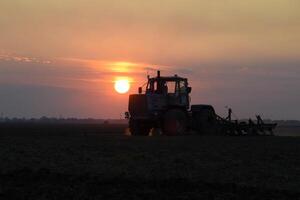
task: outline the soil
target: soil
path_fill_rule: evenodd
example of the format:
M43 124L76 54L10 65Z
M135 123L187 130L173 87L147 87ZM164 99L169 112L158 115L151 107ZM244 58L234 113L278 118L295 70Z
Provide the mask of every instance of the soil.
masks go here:
M133 137L123 133L127 125L67 124L54 125L48 124L7 124L0 126L0 199L144 199L300 199L300 137L282 136L256 136L234 137L189 135L189 136L171 136ZM289 129L285 127L279 130L276 135L288 135ZM300 134L300 129L290 128L294 135Z

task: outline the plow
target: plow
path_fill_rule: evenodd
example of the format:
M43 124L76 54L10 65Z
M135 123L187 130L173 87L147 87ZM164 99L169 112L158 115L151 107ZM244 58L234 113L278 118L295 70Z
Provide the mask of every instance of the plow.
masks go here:
M145 136L149 135L151 129L160 129L162 135L184 135L189 133L192 131L198 134L204 135L229 135L233 136L252 135L274 135L274 130L278 124L274 123L265 123L261 116L256 114L256 120L232 120L232 109L228 108L228 117L222 117L217 115L213 106L205 104L200 104L190 105L191 99L190 94L193 88L189 86L188 79L177 75L171 76L161 76L159 71L157 71L157 77L148 77L147 83L145 88L141 87L138 88L138 93L129 95L128 111L124 113L129 122L129 129L132 135L138 135Z
M246 121L231 120L231 118L227 117L228 118L224 118L217 116L217 120L219 121L221 129L220 133L226 135L240 135L238 136L245 135L268 135L273 136L274 134L274 130L278 124L274 123L265 123L262 119L260 115L256 115L256 122L251 119L248 120L248 122ZM230 110L229 108L229 114L230 112L231 108Z

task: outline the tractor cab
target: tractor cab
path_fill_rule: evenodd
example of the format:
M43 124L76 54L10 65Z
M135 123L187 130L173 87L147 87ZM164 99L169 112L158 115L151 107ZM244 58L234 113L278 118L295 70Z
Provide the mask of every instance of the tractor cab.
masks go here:
M191 87L188 86L188 82L186 78L183 78L176 75L172 76L164 77L160 76L160 71L157 72L157 77L149 78L148 77L148 81L145 92L146 96L150 97L149 101L153 100L155 101L151 104L154 106L160 103L161 106L172 107L172 106L179 107L189 108L190 100L189 94L191 91ZM142 93L142 89L140 88L138 93Z

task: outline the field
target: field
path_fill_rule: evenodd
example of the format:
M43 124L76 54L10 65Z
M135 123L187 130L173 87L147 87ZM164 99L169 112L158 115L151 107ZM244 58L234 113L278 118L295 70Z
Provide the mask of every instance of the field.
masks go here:
M300 127L279 127L275 137L238 137L204 136L195 135L172 137L161 136L143 137L132 137L124 133L125 125L113 125L55 124L1 124L0 129L0 199L147 199L300 199L300 137L292 137L288 135L300 135Z

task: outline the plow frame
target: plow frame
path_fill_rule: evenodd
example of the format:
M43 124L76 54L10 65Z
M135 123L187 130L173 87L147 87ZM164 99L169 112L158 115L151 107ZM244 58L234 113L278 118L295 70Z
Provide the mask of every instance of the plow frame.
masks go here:
M232 120L232 111L230 108L228 111L228 115L225 119L217 115L216 119L219 125L220 130L221 134L230 135L263 135L268 136L266 135L273 136L274 134L274 130L278 124L274 123L265 123L262 119L260 115L256 115L256 122L251 119L247 121Z

